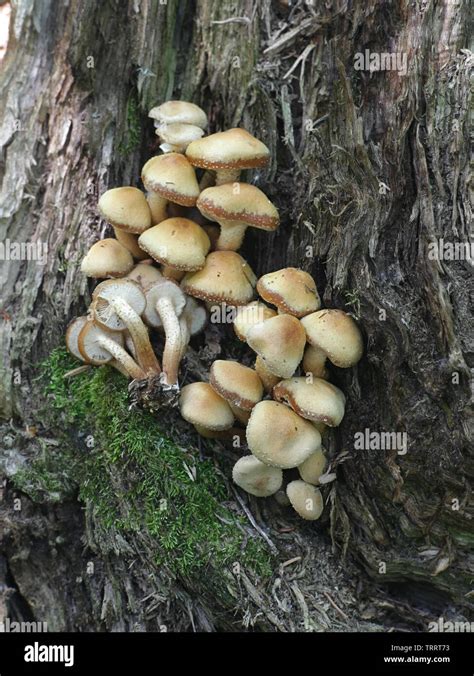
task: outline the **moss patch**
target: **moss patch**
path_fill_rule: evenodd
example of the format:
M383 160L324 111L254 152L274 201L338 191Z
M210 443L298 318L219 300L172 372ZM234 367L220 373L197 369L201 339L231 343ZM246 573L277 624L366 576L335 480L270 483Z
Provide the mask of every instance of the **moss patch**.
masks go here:
M142 134L141 123L141 116L138 101L135 95L131 94L127 101L126 118L126 127L123 139L118 148L119 154L123 156L127 156L139 147L141 143Z
M257 575L266 576L271 574L271 556L262 541L247 536L243 521L221 503L228 497L225 482L210 460L199 460L194 452L181 448L163 433L156 420L147 412L129 409L126 381L120 374L106 367L91 370L70 380L62 378L65 372L77 365L63 349L55 350L44 367L43 378L49 403L48 418L64 445L51 449L33 461L30 467L16 475L16 485L34 498L49 490L58 493L69 487L72 479L78 487L80 500L91 504L102 527L119 531L147 533L156 545L156 564L167 566L175 574L190 575L211 563L213 568L229 567L236 561ZM75 435L77 443L70 443Z

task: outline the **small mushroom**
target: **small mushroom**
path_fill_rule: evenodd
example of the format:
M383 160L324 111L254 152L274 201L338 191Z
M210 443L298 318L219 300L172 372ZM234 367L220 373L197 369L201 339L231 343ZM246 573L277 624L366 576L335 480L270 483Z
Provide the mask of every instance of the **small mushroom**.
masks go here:
M264 464L251 454L240 458L233 467L232 476L234 482L241 488L248 493L257 497L267 497L276 493L281 487L283 480L283 473L281 469Z
M153 157L146 162L142 169L141 177L146 190L153 193L153 210L157 216L164 213L169 201L184 206L194 206L199 195L199 188L194 169L183 155L176 153L169 153Z
M66 331L65 338L66 346L69 352L77 359L85 363L90 363L83 356L79 350L78 343L79 335L82 329L89 320L88 316L81 316L72 320L69 324Z
M177 217L167 219L147 230L139 239L139 246L155 260L170 268L180 271L195 271L203 268L210 248L210 241L204 229L193 221L186 218Z
M116 240L111 238L106 238L93 244L86 255L83 259L81 265L81 271L89 277L101 279L110 278L122 277L132 270L134 263L133 258L129 250Z
M252 326L269 318L276 316L276 312L259 301L253 301L246 305L237 308L234 321L234 330L237 336L241 341L246 342L248 329Z
M292 506L301 517L306 520L315 520L319 519L323 511L324 505L322 496L320 490L316 488L312 485L301 480L295 480L288 484L286 490L287 494Z
M249 449L260 461L268 465L285 469L296 467L301 464L313 453L321 447L321 435L311 423L301 417L288 407L274 401L265 400L256 404L252 411L247 427L246 433Z
M187 273L181 283L181 287L187 294L205 301L215 302L238 306L246 304L253 298L256 281L255 275L246 261L236 252L228 251L216 251L209 254L206 259L204 267L200 271Z
M290 378L297 368L303 356L306 339L304 330L299 320L291 315L282 314L265 320L249 328L247 332L247 343L262 359L268 371L282 378Z
M299 473L302 479L306 482L313 485L319 485L319 480L326 468L327 464L327 460L322 448L320 448L307 458L298 468Z
M236 418L245 425L248 421L251 409L262 399L264 390L262 383L256 372L252 369L234 361L226 360L215 360L211 367L209 381L214 390L228 402Z
M236 250L241 246L246 230L249 226L272 232L279 226L279 215L277 209L261 190L254 186L244 183L225 183L225 184L205 189L200 195L197 201L197 206L201 213L208 219L219 223L221 230L216 246L217 250Z
M97 325L93 320L87 320L78 335L78 349L84 361L94 365L100 365L108 363L116 364L120 365L120 372L124 371L133 379L144 379L145 373L123 347L123 337L121 333L109 331L102 327Z
M182 387L180 398L180 411L183 418L188 422L194 425L198 432L204 436L217 432L222 432L230 429L234 422L234 416L227 402L215 392L208 383L200 382L196 382Z
M138 236L134 234L128 233L124 231L114 227L114 233L116 238L131 254L136 260L144 260L148 258L148 254L139 247L138 240Z
M229 130L216 133L190 143L186 151L186 156L193 166L216 171L216 185L238 181L242 169L263 167L267 165L270 157L270 152L267 146L243 129L239 128L234 128Z
M145 373L147 377L160 374L161 368L151 345L147 329L140 316L144 312L146 304L145 296L138 283L130 279L122 279L120 280L112 280L100 283L94 290L92 307L95 320L101 325L110 330L121 331L128 330L135 346L135 353L139 364Z
M114 227L129 233L141 234L145 230L151 225L151 216L150 209L145 196L141 190L133 187L120 187L108 190L100 197L98 205L99 211L103 218Z
M156 130L156 135L164 142L160 145L160 149L165 153L171 152L184 153L190 143L200 138L204 135L204 130L193 124L177 123L168 124L159 126Z
M199 138L203 135L204 130L207 126L207 117L205 112L197 105L186 101L168 101L153 108L149 113L149 117L154 119L157 134L164 143L159 147L165 152L184 152L190 142Z
M163 276L159 269L148 263L138 263L126 277L138 283L142 290L145 291L156 282L161 280Z
M306 332L308 342L313 346L323 351L334 365L343 368L348 368L354 365L361 359L363 352L363 345L362 336L356 323L348 314L338 309L323 309L303 317L301 322Z
M259 279L257 285L257 291L264 300L276 306L281 313L289 314L299 318L319 309L321 304L320 298L314 280L310 274L298 268L289 267L266 274Z
M345 396L340 389L323 379L315 378L309 383L305 377L294 377L282 381L273 388L273 397L278 401L288 404L293 410L306 419L333 427L338 426L343 419L345 408Z
M311 374L315 377L327 380L329 375L326 367L325 366L327 357L325 352L321 349L308 344L305 349L302 363L304 374Z

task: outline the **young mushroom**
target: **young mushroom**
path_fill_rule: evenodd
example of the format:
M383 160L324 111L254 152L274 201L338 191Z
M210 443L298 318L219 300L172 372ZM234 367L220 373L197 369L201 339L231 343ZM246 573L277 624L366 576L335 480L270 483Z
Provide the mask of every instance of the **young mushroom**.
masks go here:
M83 259L81 265L81 271L89 277L101 279L110 278L122 277L131 271L134 265L133 258L129 250L116 240L111 238L106 238L93 244L86 255Z
M145 251L155 260L167 267L180 271L195 271L203 268L210 248L210 240L201 226L189 219L176 217L167 219L147 230L139 239L140 246Z
M276 493L281 487L283 480L283 473L281 469L275 467L271 467L263 463L251 454L240 458L235 464L233 468L232 475L233 481L241 488L248 493L257 497L267 497Z
M306 482L313 485L319 485L319 480L321 476L325 471L327 464L327 460L322 448L320 448L307 458L298 468L299 473L302 479Z
M252 411L247 427L246 434L249 449L260 461L268 465L285 469L296 467L301 464L313 453L321 447L321 435L310 422L302 418L289 408L277 402L265 400L256 404Z
M161 368L151 345L147 329L140 316L144 312L146 304L145 296L138 283L130 279L119 279L100 283L94 290L92 308L95 320L102 326L110 330L129 332L134 344L137 361L145 373L146 377L161 374Z
M163 142L159 148L165 153L173 152L184 153L186 149L191 142L201 138L204 134L204 130L195 125L179 123L176 122L158 127L155 132Z
M100 365L109 363L120 366L119 371L124 372L133 379L144 379L145 373L123 347L123 337L121 333L109 331L103 327L99 326L92 320L87 320L78 335L77 341L78 349L84 361L94 365Z
M221 228L220 234L216 246L217 250L236 250L241 246L247 227L251 226L257 228L268 231L274 231L279 225L279 215L277 209L261 190L254 186L244 183L225 183L225 184L205 189L200 195L197 201L197 207L203 215L210 220L218 222Z
M281 377L272 373L267 367L265 361L259 356L257 356L254 367L256 372L260 378L263 384L264 388L267 393L271 393L274 386L280 383Z
M319 309L321 304L320 298L314 280L310 274L298 268L289 267L262 276L257 283L257 291L264 300L276 306L280 313L289 314L299 318Z
M204 130L207 126L207 117L205 112L197 105L186 101L175 101L171 100L164 103L151 109L148 116L153 119L157 134L164 143L159 147L165 152L184 152L191 141L196 140L204 134Z
M124 231L114 227L114 233L116 238L118 242L124 246L131 254L134 259L139 260L144 260L148 258L148 254L141 249L138 243L138 236L134 234L130 233Z
M306 341L306 336L300 321L291 315L278 315L252 326L247 332L247 343L261 358L266 368L273 374L282 378L290 378L296 370L302 358Z
M311 345L307 344L303 357L302 364L303 370L305 374L312 374L313 377L320 378L327 380L329 376L328 371L325 365L327 360L326 353L320 349Z
M253 301L245 305L237 308L233 324L234 326L234 330L239 340L246 342L247 338L247 333L250 327L269 318L276 316L277 312L259 301Z
M289 483L286 490L287 494L292 506L301 517L306 520L315 520L319 519L323 511L324 505L322 496L320 490L302 480L296 480Z
M273 389L273 399L287 404L297 413L305 419L335 427L339 425L344 415L345 407L345 396L340 389L323 379L315 378L309 383L305 377L294 377L278 383Z
M236 418L245 425L248 421L252 408L263 398L263 386L261 380L254 370L235 361L217 360L211 365L209 380L211 387L228 402Z
M141 190L133 187L120 187L111 189L102 194L99 200L98 207L99 211L103 218L115 228L122 230L129 233L140 234L149 227L151 226L151 216L150 209L145 196Z
M216 171L216 185L238 181L242 169L263 167L267 165L270 157L270 152L267 146L243 129L239 128L234 128L229 130L216 133L190 143L186 151L186 156L193 166Z
M196 382L183 387L180 396L180 411L183 418L188 422L194 425L198 433L209 438L213 438L216 432L219 439L221 432L228 431L232 426L234 422L234 416L227 402L215 392L208 383L200 382Z
M361 359L363 352L363 345L362 336L356 323L347 313L337 309L323 309L308 315L302 318L301 322L306 332L308 342L314 347L320 349L334 365L343 368L348 368L354 365Z
M156 282L161 280L163 276L160 270L152 265L147 263L138 263L128 274L126 278L137 282L143 291L145 291Z
M199 188L194 169L183 155L176 153L170 153L153 157L146 162L142 169L142 181L147 191L153 193L153 209L156 215L165 213L169 201L184 206L194 206L199 195Z

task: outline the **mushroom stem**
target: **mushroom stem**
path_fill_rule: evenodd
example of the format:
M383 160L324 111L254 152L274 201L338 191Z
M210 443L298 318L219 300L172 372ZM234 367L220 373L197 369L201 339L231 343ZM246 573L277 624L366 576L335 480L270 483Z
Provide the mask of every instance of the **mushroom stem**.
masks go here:
M233 413L237 420L245 426L248 422L250 417L250 411L247 411L229 401L229 405Z
M152 347L146 327L140 317L130 305L121 298L117 297L110 300L110 305L127 327L135 347L137 361L147 376L161 373L161 368Z
M177 282L180 282L186 273L184 270L179 270L168 265L163 265L161 271L163 276L168 279L171 279Z
M135 379L139 380L145 378L145 373L133 359L120 345L110 338L104 335L99 338L97 343L113 356L113 362L109 363L116 368L122 373Z
M167 385L178 385L178 371L182 350L182 337L179 320L174 309L172 301L166 297L158 298L156 305L157 312L161 319L166 337L163 355L163 365L164 383Z
M230 168L226 169L220 169L216 170L216 186L222 185L222 184L235 182L239 180L240 174L240 169Z
M261 379L264 386L266 392L271 392L273 388L281 379L279 376L277 376L270 371L261 357L257 356L255 364L255 370Z
M199 187L201 192L208 187L215 185L215 178L214 174L210 171L206 170L203 175L199 183Z
M168 217L167 212L168 200L157 193L150 190L147 193L146 198L151 212L152 218L152 225L155 225L166 219Z
M220 234L216 246L216 250L221 250L236 251L242 244L247 226L247 225L239 221L222 220L219 224L220 226Z
M179 322L181 334L181 342L180 361L184 356L186 352L191 336L187 316L181 315Z

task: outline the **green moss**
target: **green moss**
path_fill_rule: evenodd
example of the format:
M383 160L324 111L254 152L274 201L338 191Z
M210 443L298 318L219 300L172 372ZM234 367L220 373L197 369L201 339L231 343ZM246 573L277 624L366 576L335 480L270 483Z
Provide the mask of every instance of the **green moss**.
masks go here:
M188 451L175 444L164 432L151 414L138 410L129 410L126 381L119 373L106 367L92 370L70 379L63 379L64 372L77 365L63 349L55 350L44 367L43 377L49 401L48 416L56 430L63 429L65 444L54 450L55 461L42 457L34 461L30 469L17 474L17 486L34 497L51 488L56 492L73 478L79 489L79 498L93 507L96 516L103 528L129 532L146 532L156 542L155 563L165 565L176 574L189 575L210 563L214 569L230 568L235 561L259 575L268 576L271 572L271 558L263 542L257 539L246 539L242 520L221 504L227 497L226 484L210 460L199 460L193 450ZM76 444L70 444L74 434L77 438Z
M131 94L127 102L126 119L126 129L122 140L118 149L120 155L124 156L128 155L140 146L142 135L140 111L138 101L135 95Z

